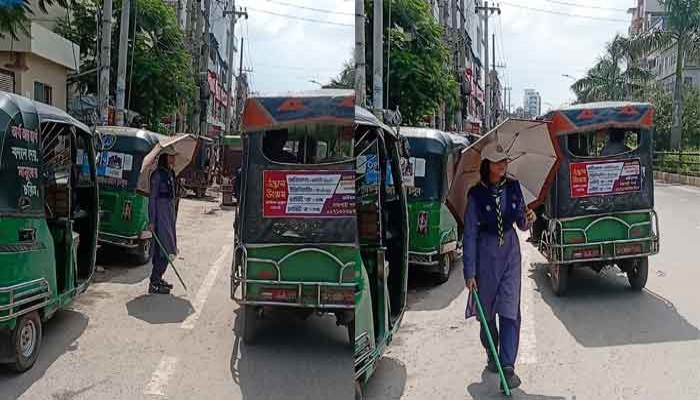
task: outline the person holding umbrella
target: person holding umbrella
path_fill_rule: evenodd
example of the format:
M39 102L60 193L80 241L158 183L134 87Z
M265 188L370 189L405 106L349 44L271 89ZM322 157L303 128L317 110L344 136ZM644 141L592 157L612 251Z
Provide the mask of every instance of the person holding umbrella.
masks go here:
M175 149L166 146L158 157L157 168L151 173L150 180L149 211L149 228L157 238L159 242L152 246L154 252L152 262L153 267L148 288L148 293L169 294L173 286L162 278L167 268L169 261L168 256L177 254L176 227L176 207L177 201L176 192L177 188L176 175L173 169L176 153Z
M463 270L466 286L470 292L477 289L483 305L486 322L481 324L480 340L487 353L487 369L494 373L498 372L497 364L490 351L485 326L488 326L495 345L499 350L498 355L508 388L515 388L522 384L514 369L519 345L520 325L521 256L518 236L513 225L524 231L528 230L536 218L535 212L527 208L519 181L506 176L510 157L497 140L485 145L481 151L480 181L468 191L463 239L464 243ZM466 319L477 315L473 297L469 296L466 312ZM496 321L498 315L498 327Z

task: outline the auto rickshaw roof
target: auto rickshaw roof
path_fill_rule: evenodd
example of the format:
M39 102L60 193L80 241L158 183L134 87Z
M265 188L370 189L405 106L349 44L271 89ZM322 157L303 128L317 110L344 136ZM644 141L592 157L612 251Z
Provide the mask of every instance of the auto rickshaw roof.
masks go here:
M239 135L225 135L223 138L223 144L226 145L240 145L241 143L241 136Z
M102 134L111 134L118 137L129 137L143 140L153 144L157 143L161 139L165 138L165 135L160 134L140 128L127 127L121 126L96 126L96 131Z
M47 122L52 122L63 123L73 125L85 132L92 135L91 129L81 122L71 116L64 111L55 107L39 102L27 98L16 94L0 91L0 108L3 108L10 115L15 114L7 109L13 106L21 113L34 114L38 115L40 123Z
M320 123L338 125L352 125L355 101L354 90L322 89L321 90L290 93L279 95L267 95L251 97L246 100L242 120L243 132L268 131L266 130L280 129L299 124L308 123Z
M604 102L577 104L550 112L543 118L552 121L550 125L550 131L557 135L565 135L575 133L613 128L643 129L652 127L654 107L649 103L614 101L616 102Z
M397 136L393 128L390 127L382 122L373 114L369 111L356 105L355 110L354 120L355 118L355 124L370 126L382 129L386 132L395 137Z
M405 137L409 140L411 151L418 155L430 153L435 154L442 154L451 153L467 147L469 143L468 139L454 134L430 128L418 127L400 127L400 135Z

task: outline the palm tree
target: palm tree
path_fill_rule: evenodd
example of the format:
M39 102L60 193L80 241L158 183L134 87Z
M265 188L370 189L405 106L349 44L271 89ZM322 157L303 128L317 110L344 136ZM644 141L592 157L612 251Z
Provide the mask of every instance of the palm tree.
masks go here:
M636 63L630 62L629 42L627 38L617 35L606 47L606 54L600 58L594 66L588 70L585 76L574 83L571 88L577 96L578 102L585 102L619 100L629 99L642 90L651 78L651 74L637 66Z
M683 99L682 93L683 85L683 75L684 65L687 58L697 58L700 54L700 0L660 0L666 9L665 24L664 29L644 33L631 39L629 45L634 54L638 56L648 54L653 51L667 49L674 45L676 46L676 69L673 96L672 125L671 134L671 147L675 149L680 148L682 131Z

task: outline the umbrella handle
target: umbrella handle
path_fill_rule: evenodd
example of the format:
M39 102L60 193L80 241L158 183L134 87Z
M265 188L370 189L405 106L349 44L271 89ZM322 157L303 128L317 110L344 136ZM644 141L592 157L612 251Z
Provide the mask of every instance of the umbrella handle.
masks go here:
M485 330L491 352L497 367L500 379L504 389L504 393L507 397L511 395L510 389L507 384L496 348L481 304L476 288L471 289L471 290L479 312L479 314L483 329Z

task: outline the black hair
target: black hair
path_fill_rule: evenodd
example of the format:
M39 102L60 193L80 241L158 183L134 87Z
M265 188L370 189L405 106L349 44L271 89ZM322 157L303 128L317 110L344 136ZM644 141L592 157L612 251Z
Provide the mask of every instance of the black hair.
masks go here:
M160 167L167 168L165 169L169 168L168 159L168 154L164 153L162 153L159 155L158 162L158 166Z
M487 186L490 182L490 166L491 162L490 161L485 159L486 160L482 160L480 167L480 176L482 183L486 184Z
M609 132L610 141L613 142L623 142L625 138L625 131L621 129L614 129Z

